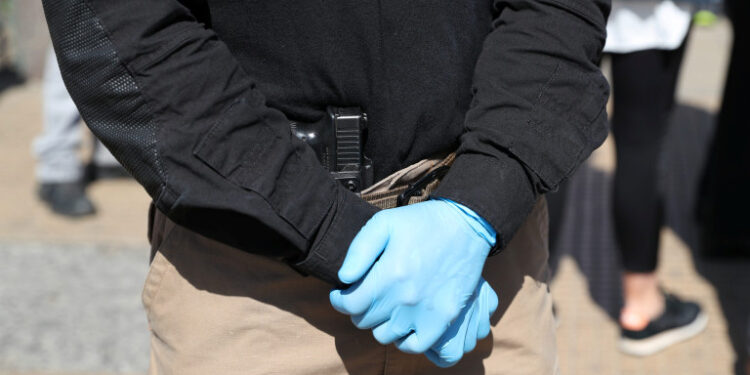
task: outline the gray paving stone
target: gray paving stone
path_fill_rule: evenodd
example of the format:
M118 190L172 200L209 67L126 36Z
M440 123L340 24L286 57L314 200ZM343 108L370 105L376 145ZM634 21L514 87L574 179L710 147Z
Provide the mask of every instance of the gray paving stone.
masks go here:
M67 245L16 243L0 242L0 371L35 372L144 373L148 364L148 337L147 324L140 300L140 293L147 269L148 249L119 248L97 245Z

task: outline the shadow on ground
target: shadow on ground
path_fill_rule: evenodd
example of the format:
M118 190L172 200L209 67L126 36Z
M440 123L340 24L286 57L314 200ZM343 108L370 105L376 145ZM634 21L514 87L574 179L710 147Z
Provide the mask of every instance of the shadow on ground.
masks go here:
M714 128L714 115L694 107L681 105L676 108L668 134L661 162L660 188L664 195L665 224L673 230L690 249L696 269L715 289L728 327L730 339L737 358L735 369L737 375L744 374L741 368L747 355L746 351L750 300L747 296L750 289L750 259L723 259L709 258L702 254L699 244L698 228L694 214L699 182L707 159L709 146ZM565 255L571 256L588 280L589 293L594 302L616 322L622 303L619 254L614 237L611 209L611 191L612 177L610 173L584 165L559 192L548 195L550 204L551 266L554 274L558 267L560 259Z

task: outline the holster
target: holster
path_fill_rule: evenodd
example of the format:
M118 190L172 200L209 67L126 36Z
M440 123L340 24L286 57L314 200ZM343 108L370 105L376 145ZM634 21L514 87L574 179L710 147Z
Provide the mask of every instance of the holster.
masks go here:
M455 159L455 153L438 156L420 161L396 172L373 184L373 170L372 161L364 155L364 144L367 128L367 116L357 107L342 108L328 106L327 116L317 123L309 124L290 122L291 131L294 135L305 142L313 149L324 168L341 184L375 206L384 209L416 203L426 200L442 179Z

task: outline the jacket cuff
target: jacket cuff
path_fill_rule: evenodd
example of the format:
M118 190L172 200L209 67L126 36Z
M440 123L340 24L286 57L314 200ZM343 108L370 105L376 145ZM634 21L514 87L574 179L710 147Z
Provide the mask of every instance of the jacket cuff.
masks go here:
M460 154L451 167L449 172L432 195L434 197L448 199L468 207L489 223L497 233L495 245L489 255L495 255L505 248L531 211L537 199L537 195L524 167L516 160L503 153L499 158L478 154Z
M293 265L296 270L306 275L311 275L337 287L345 287L338 277L338 272L342 265L352 240L369 219L379 210L351 192L339 186L337 203L331 210L322 224L316 239L304 260L300 261Z

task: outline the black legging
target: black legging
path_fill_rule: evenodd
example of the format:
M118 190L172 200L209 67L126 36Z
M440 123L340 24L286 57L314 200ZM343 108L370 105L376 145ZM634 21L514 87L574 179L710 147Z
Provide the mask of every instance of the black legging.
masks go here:
M684 43L678 50L648 50L624 54L612 54L612 78L614 105L612 120L613 131L616 147L617 167L614 179L614 216L616 236L622 256L624 270L632 272L651 272L656 270L659 241L659 234L662 223L662 200L657 185L659 160L670 115L674 106L676 84L684 50Z

